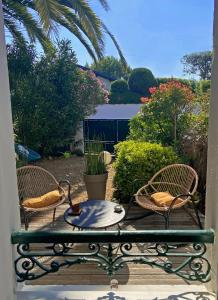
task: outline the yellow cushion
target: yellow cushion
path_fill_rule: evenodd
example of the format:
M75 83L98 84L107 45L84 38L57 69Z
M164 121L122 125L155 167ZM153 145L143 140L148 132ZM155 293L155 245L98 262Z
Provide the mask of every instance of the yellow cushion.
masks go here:
M29 208L41 208L49 206L54 204L60 200L61 196L58 190L54 190L39 197L33 198L29 198L24 200L22 203L23 206Z
M170 205L175 197L173 196L168 192L157 192L153 194L152 193L151 198L156 205L159 206L170 206ZM178 204L182 202L183 200L179 198L175 201L175 204Z

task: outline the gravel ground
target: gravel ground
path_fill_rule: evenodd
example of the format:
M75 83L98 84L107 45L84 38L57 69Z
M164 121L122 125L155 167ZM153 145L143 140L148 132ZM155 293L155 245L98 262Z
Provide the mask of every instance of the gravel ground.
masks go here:
M72 195L74 200L83 201L87 199L87 195L85 186L83 178L84 168L84 157L73 156L69 158L57 158L49 160L47 159L42 160L34 164L46 169L54 175L58 181L63 180L69 180L72 185ZM114 170L111 164L108 167L108 177L106 195L106 200L111 200L113 196L113 182Z

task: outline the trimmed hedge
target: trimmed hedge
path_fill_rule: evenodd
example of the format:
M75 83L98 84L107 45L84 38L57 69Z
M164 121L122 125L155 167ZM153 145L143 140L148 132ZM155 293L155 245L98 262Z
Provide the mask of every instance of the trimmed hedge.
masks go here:
M140 94L132 92L128 90L126 91L121 93L117 92L111 92L109 95L109 104L140 104L141 102L140 100L141 96Z
M139 187L143 185L143 182L139 182L135 185L135 189L133 192L133 181L136 179L144 179L145 185L149 179L158 171L162 168L166 166L171 164L180 162L179 158L175 152L172 147L164 147L159 144L142 142L134 141L130 140L128 141L121 142L115 146L116 154L116 161L114 164L115 170L114 185L116 189L114 196L119 199L123 201L129 201L130 196L137 191Z
M129 89L133 92L138 93L144 96L148 96L150 95L149 90L150 87L153 87L157 85L156 79L155 78L153 74L149 69L145 68L137 68L133 70L130 76L128 81Z
M117 80L113 82L112 81L111 88L111 93L122 93L128 91L128 85L126 80L120 79L118 80Z

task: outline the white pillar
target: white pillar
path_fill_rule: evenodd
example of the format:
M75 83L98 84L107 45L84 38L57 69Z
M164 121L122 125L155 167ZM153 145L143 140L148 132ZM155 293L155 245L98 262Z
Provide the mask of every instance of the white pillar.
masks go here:
M210 112L209 120L208 147L208 156L207 179L207 184L206 207L206 228L212 227L215 231L216 237L215 245L211 248L212 252L209 258L212 260L213 277L212 284L212 288L215 292L217 289L217 277L218 255L218 0L214 0L214 18L213 37L213 41L214 57L212 71L211 91Z
M16 285L13 264L13 247L11 246L10 239L11 232L20 228L20 222L18 204L18 199L16 177L16 171L14 147L12 121L10 101L10 97L8 75L5 44L2 9L2 0L0 0L0 300L11 300L16 299L14 290Z

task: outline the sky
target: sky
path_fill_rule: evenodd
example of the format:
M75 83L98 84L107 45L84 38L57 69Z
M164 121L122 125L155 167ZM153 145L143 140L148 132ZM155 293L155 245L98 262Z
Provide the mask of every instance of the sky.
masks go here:
M183 55L195 52L208 50L212 50L212 40L213 0L108 0L110 7L110 12L105 12L97 0L89 0L92 7L97 14L104 22L110 30L116 37L121 47L128 64L133 68L138 67L148 67L156 77L184 77L182 65L180 61ZM91 64L92 60L84 48L70 33L62 28L60 33L61 37L68 38L72 41L72 45L77 55L78 63L83 65L87 62ZM105 37L105 42L106 46L105 55L111 55L118 57L117 51L109 37Z

